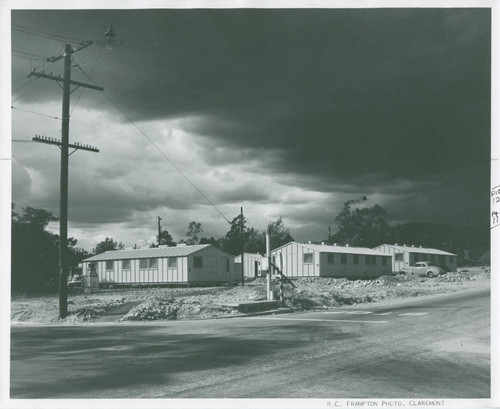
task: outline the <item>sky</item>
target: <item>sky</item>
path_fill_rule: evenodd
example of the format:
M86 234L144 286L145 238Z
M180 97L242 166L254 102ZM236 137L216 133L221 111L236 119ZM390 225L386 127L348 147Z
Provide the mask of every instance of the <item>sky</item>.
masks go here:
M297 241L325 239L345 201L367 195L369 207L378 204L386 208L388 223L426 222L458 226L489 225L491 64L491 14L488 8L282 9L248 9L12 10L12 200L19 212L25 206L48 209L59 216L59 185L60 151L54 146L29 141L36 134L60 139L62 91L54 80L27 78L32 69L59 76L63 71L62 60L50 64L45 58L58 55L67 42L76 48L82 40L94 40L94 44L73 54L72 80L103 86L104 92L80 88L71 93L70 141L98 146L99 153L77 151L70 156L69 233L88 251L108 236L130 247L155 242L158 215L175 240L183 239L191 220L202 222L203 236L222 237L229 229L229 222L243 210L249 226L263 231L268 222L280 217ZM109 49L100 45L105 31L112 23L121 44Z

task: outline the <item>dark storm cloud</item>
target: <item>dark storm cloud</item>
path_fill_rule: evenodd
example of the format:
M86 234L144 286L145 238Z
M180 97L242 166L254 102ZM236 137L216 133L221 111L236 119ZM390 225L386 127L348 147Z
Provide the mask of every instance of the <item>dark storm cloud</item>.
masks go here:
M12 17L41 30L55 24L62 36L94 39L112 20L125 45L121 49L90 52L75 56L77 61L115 99L134 120L188 117L182 124L184 131L196 134L207 152L206 158L213 166L252 160L253 153L262 172L280 175L292 185L306 187L311 190L395 194L420 192L422 198L440 191L455 195L451 202L458 203L467 188L467 207L475 222L479 213L487 211L487 204L480 198L488 188L490 132L490 11L486 9L319 9L283 10L232 9L223 10L16 11ZM463 166L472 172L465 187L458 178L444 183L440 180ZM104 97L91 94L80 103L110 109ZM236 193L225 198L231 202L239 200ZM51 44L51 52L61 44Z

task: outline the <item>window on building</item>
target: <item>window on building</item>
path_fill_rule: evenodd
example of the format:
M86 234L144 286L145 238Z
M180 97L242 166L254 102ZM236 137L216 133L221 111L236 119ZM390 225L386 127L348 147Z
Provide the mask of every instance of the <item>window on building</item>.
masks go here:
M158 263L158 259L156 258L152 258L150 259L140 259L139 264L139 268L142 269L157 269Z
M353 263L354 265L358 265L359 263L359 256L358 254L354 254L353 257Z
M203 266L203 260L202 256L194 256L193 258L193 262L194 268L202 268Z
M107 260L106 263L106 271L112 271L114 268L114 261L112 260Z
M449 263L453 263L453 256L449 256Z
M341 254L341 264L346 264L347 262L347 254Z
M304 253L303 256L303 264L313 264L313 253Z
M129 260L122 260L122 270L130 270L131 266L131 261Z
M388 257L383 256L382 259L382 265L385 266L387 265L387 261Z
M376 256L372 255L366 255L365 258L366 264L371 265L376 265Z
M439 263L444 264L445 264L445 257L444 255L440 255L439 258Z
M177 257L170 257L166 260L168 260L167 264L168 268L177 268Z
M230 263L229 259L226 259L226 272L230 272Z
M394 256L394 260L397 261L402 261L404 260L403 255L403 253L395 253Z
M334 264L334 254L332 253L327 253L327 263L330 264Z

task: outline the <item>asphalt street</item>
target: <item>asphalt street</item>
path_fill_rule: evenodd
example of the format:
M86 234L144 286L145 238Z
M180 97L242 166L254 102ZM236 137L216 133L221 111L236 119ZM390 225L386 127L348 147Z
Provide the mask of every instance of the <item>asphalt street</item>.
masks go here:
M439 296L416 298L402 302L369 304L326 311L211 320L67 326L11 326L11 398L386 398L490 398L490 291L482 290Z

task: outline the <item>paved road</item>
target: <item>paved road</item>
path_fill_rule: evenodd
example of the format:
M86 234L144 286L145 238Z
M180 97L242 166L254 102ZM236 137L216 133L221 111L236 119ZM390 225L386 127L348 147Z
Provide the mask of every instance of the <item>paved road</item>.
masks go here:
M11 398L183 398L196 397L229 398L484 398L490 397L490 344L490 290L411 300L403 303L365 305L330 311L286 314L270 316L147 324L116 324L73 326L48 326L12 327L11 360Z

